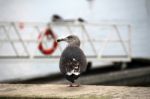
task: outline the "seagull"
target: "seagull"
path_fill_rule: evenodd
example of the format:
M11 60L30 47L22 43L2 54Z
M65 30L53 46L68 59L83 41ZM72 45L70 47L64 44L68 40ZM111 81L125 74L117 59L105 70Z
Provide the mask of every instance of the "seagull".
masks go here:
M61 72L65 77L67 80L71 82L70 85L70 87L79 87L80 85L81 84L76 84L75 81L82 73L86 71L87 66L87 62L86 57L84 53L80 48L80 42L79 38L75 35L70 35L65 38L59 39L56 41L59 42L64 41L68 43L68 45L63 51L60 57L59 66Z

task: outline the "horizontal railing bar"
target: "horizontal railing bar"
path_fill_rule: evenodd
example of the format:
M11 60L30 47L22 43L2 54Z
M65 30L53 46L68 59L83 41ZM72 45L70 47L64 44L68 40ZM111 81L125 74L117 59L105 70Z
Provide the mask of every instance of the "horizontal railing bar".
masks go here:
M34 42L38 43L38 40L33 40L27 39L22 41L29 42ZM0 39L0 42L11 42L7 39ZM91 40L94 42L105 42L105 40ZM20 40L18 39L11 39L12 42L20 42ZM111 42L120 42L120 40L109 40L111 44ZM90 40L81 40L81 42L85 42ZM128 40L124 40L124 42L130 42ZM42 41L45 42L49 42L47 41Z
M80 28L80 24L81 22L75 21L70 22L72 21L69 22L65 21L61 21L59 22L53 22L49 23L45 22L22 22L24 25L29 26L46 26L48 24L58 26L64 26L68 25L73 26L79 26ZM115 22L109 23L105 23L107 22L103 23L105 22L82 22L82 23L83 25L98 26L110 26L114 25L121 26L128 26L131 24L127 23L128 24L122 23L115 23L117 22L113 23ZM19 25L20 22L19 21L17 22L18 21L8 22L2 22L1 20L0 25L0 26L3 25L11 25L12 23L16 25Z

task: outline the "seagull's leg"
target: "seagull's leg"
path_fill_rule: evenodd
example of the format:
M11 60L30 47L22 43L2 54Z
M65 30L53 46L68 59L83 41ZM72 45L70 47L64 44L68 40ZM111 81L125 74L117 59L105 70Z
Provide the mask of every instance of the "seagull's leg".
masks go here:
M69 86L70 87L74 87L72 81Z
M74 87L80 87L80 83L76 83L78 82L74 83L75 84Z
M77 87L80 87L80 83L77 83Z
M70 83L69 87L77 87L76 83L74 82L76 81L74 81Z
M79 83L71 82L69 86L70 87L80 87L80 84Z

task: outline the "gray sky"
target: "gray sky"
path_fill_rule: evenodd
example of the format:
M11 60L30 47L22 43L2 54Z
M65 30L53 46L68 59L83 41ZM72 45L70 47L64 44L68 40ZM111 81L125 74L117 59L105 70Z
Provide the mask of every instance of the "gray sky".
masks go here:
M0 20L3 21L45 21L45 22L49 21L51 16L54 14L59 14L65 18L73 18L82 17L89 20L118 20L125 21L123 20L137 21L146 20L148 17L146 10L145 4L145 0L92 0L94 1L92 5L93 5L92 9L89 8L89 2L88 4L87 0L0 0L0 12L1 12L0 16Z

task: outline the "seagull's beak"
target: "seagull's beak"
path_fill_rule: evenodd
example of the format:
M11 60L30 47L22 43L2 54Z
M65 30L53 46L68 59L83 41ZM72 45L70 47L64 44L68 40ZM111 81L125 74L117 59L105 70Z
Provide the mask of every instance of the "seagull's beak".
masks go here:
M61 38L63 39L58 39L57 42L66 41L68 39L65 38Z

